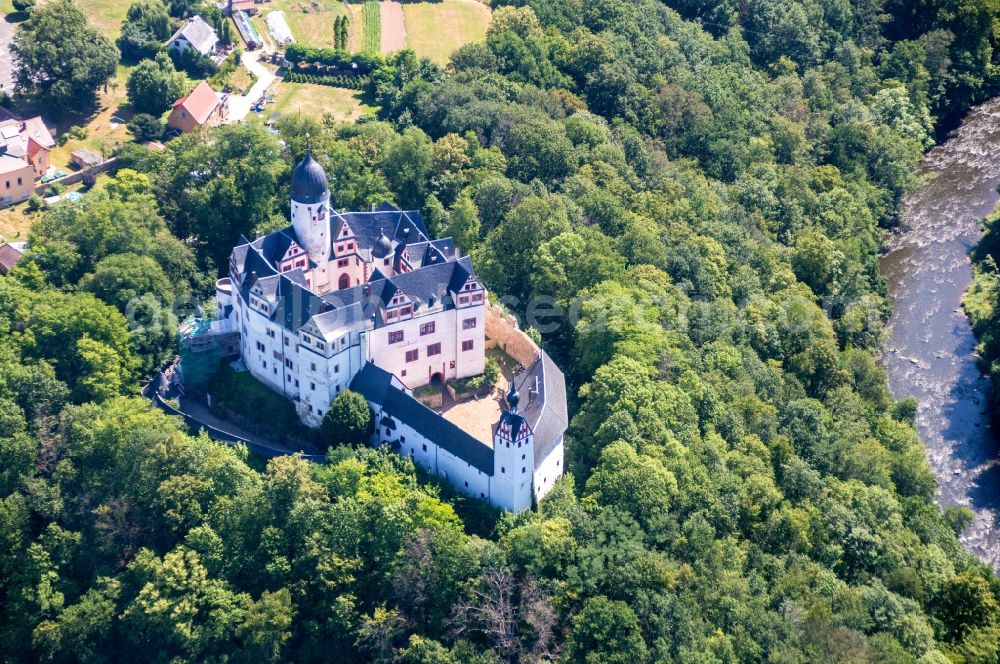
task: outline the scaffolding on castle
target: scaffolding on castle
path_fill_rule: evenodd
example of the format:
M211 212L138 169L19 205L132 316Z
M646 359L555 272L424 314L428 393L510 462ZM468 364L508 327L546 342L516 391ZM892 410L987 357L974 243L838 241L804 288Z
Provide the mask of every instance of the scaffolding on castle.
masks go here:
M179 327L180 380L187 392L203 392L210 377L220 369L222 362L239 355L240 339L238 331L231 320L211 321L199 318L185 320Z

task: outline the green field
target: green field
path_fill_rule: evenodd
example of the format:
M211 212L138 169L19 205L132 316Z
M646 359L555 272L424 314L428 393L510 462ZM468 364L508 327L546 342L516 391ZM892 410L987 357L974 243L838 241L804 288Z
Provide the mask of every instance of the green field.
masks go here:
M487 5L475 0L444 0L440 2L419 2L403 4L407 47L413 49L417 55L427 57L440 64L446 64L454 51L465 44L483 40L491 18L491 11Z
M275 104L267 110L284 114L299 113L321 119L325 113L331 113L337 121L352 121L372 109L363 102L361 91L310 84L294 83L279 81L273 90L275 97Z
M76 0L77 7L87 16L89 23L95 27L105 36L114 42L120 34L122 24L125 18L128 8L131 3L127 0Z
M380 5L379 0L365 0L363 6L363 13L364 21L362 51L366 53L377 54L381 52L381 28Z
M299 2L292 0L273 0L265 5L260 5L260 11L255 21L258 29L266 39L271 39L264 18L271 11L282 10L294 38L300 44L318 47L333 47L333 23L337 16L350 14L345 4L340 0L316 0L312 2Z

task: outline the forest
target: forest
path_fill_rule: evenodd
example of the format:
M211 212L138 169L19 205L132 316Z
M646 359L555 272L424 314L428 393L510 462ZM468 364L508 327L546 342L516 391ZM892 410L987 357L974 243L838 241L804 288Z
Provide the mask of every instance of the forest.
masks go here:
M402 50L370 73L377 114L348 125L288 113L273 132L254 122L171 139L162 152L128 144L116 176L75 203L54 207L33 227L26 256L0 285L0 662L389 662L435 664L523 662L727 664L737 662L1000 663L1000 580L957 540L971 514L934 503L936 483L913 425L916 403L891 398L877 358L889 312L876 258L922 155L972 106L999 91L1000 0L496 0L486 41L459 48L446 68ZM399 456L332 440L325 465L286 456L267 461L186 430L138 396L138 384L175 353L179 303L208 295L237 238L285 226L289 172L308 145L329 173L334 207L360 210L383 201L422 211L434 236L454 236L495 298L530 326L565 373L571 397L566 474L536 509L512 516L458 496ZM537 301L564 315L532 317Z

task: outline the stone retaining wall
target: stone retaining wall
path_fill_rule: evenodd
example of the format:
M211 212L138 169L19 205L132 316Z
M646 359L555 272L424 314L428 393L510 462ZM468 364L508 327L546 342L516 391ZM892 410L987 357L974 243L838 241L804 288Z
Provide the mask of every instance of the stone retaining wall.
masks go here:
M528 367L538 356L541 351L538 345L519 328L516 319L512 316L505 315L500 307L487 304L485 314L486 336L499 347L524 367Z

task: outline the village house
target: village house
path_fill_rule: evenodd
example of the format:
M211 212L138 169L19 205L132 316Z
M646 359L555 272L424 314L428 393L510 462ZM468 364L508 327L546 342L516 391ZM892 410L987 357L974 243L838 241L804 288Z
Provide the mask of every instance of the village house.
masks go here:
M214 28L197 15L190 18L167 42L167 48L179 52L189 49L202 56L210 56L216 49L219 42L218 36Z
M386 445L447 480L459 491L512 511L527 509L550 490L563 470L563 434L567 425L565 385L562 373L542 350L532 355L512 381L502 411L498 405L483 426L463 428L413 398L413 389L483 374L486 363L487 296L468 256L462 256L451 238L432 240L419 213L384 204L368 212L338 212L332 207L325 169L308 153L293 171L291 185L291 225L254 241L241 242L231 254L228 276L217 283L217 329L238 336L242 364L261 382L293 401L303 422L317 427L337 394L348 388L363 395L374 413L377 430L372 443Z
M0 121L0 206L25 200L33 192L36 180L44 176L50 168L50 152L55 143L52 133L40 116L22 120L8 113Z
M191 132L206 126L216 126L225 122L228 118L228 94L214 91L206 81L202 81L189 93L175 102L167 120L167 126L185 133Z

